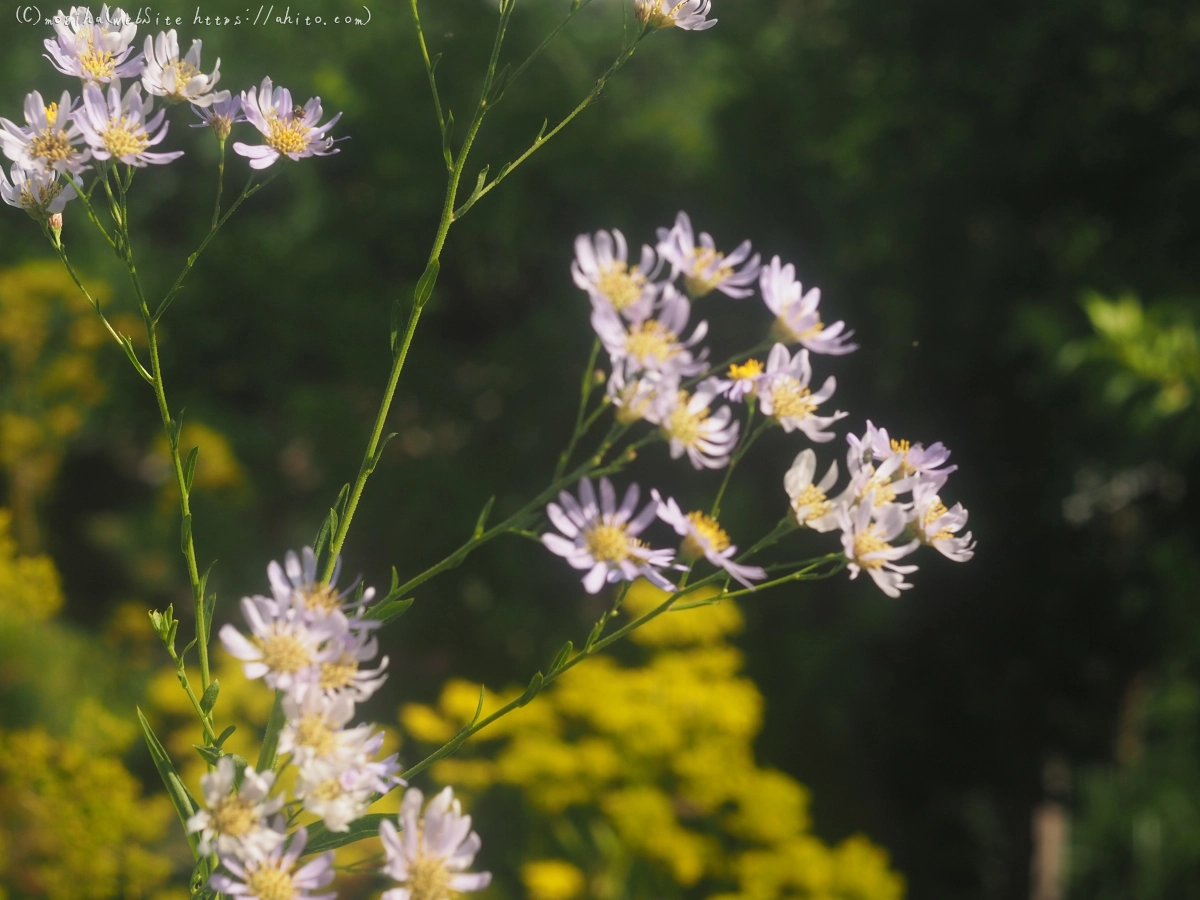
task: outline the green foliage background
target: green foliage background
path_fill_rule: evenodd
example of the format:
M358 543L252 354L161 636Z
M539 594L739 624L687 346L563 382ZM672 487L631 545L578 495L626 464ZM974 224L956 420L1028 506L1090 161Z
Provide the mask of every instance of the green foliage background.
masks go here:
M832 841L860 829L886 847L920 899L1028 897L1031 809L1044 798L1043 763L1060 758L1081 774L1068 801L1077 818L1079 897L1184 897L1200 872L1200 774L1195 749L1200 563L1191 495L1159 491L1069 522L1062 504L1084 484L1153 462L1186 487L1197 483L1196 403L1153 408L1155 384L1135 371L1122 393L1105 389L1130 354L1062 351L1093 331L1080 296L1137 293L1173 322L1196 323L1200 278L1200 9L1182 0L1045 0L992 4L939 0L716 0L720 25L703 35L661 34L644 46L600 102L456 226L392 416L399 433L371 484L345 552L347 569L381 585L392 565L411 573L458 544L491 493L501 513L541 486L570 427L576 379L590 343L586 303L568 279L574 234L617 226L639 244L684 208L725 247L748 235L765 254L781 253L856 330L862 350L833 362L841 406L918 441L945 440L960 465L955 495L969 507L980 550L970 566L924 565L912 593L893 603L860 580L778 592L746 605L748 669L768 698L760 756L812 786L816 828ZM201 263L169 315L163 358L174 404L226 435L253 481L244 490L195 499L198 552L212 559L226 617L238 596L261 587L264 562L308 541L357 460L387 370L390 303L419 277L442 194L436 128L405 5L374 5L368 27L180 27L222 60L222 87L238 90L266 75L343 112L341 155L296 166L238 215ZM72 450L44 512L48 548L63 573L70 618L87 629L132 594L158 605L187 596L173 527L165 528L141 462L157 431L147 390L110 351L107 397ZM594 619L569 571L529 544L491 545L427 589L388 641L394 675L386 703L430 699L450 673L498 685L520 679ZM475 157L498 168L588 90L619 45L619 4L598 0L529 73L489 121ZM216 151L192 141L182 162L138 179L134 211L140 267L153 284L171 277L206 225ZM493 12L484 0L437 0L424 13L448 106L465 112L473 102ZM39 55L42 29L22 27L1 15L0 108L14 118L27 89L59 90L62 80ZM787 447L768 441L763 466L739 475L725 515L731 530L780 511ZM0 219L0 266L49 255L35 226L13 210ZM70 207L64 237L85 273L123 283ZM565 1L527 0L511 27L514 58L562 12ZM1133 819L1181 807L1168 841L1147 852ZM712 317L714 329L757 341L732 302ZM1153 721L1135 756L1115 761L1117 734ZM1152 685L1147 715L1123 718L1136 679ZM646 453L645 477L671 484L664 454ZM326 0L296 10L330 17L356 7ZM237 14L214 1L201 12Z

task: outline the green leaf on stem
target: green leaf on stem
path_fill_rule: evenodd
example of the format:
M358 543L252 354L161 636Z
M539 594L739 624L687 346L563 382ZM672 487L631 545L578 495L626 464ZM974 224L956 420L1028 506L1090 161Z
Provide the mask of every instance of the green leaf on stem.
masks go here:
M349 497L351 487L349 483L345 483L340 490L335 501L334 509L339 517L344 513L345 507ZM336 523L333 527L336 529Z
M382 457L384 450L390 441L397 436L397 433L393 432L382 437L375 453L364 470L369 474L373 473Z
M165 749L154 733L150 725L141 710L137 707L137 715L150 753L170 798L184 826L198 809L198 804L191 796L172 763ZM194 855L198 855L198 836L188 832L188 840Z
M261 773L274 769L278 756L278 745L279 737L286 720L282 705L283 695L282 691L276 691L273 705L270 714L256 766L256 771Z
M181 430L182 430L185 410L181 409L178 417L171 419L167 434L170 447L173 452L177 452Z
M389 816L382 814L369 814L350 823L348 832L329 832L322 823L317 823L309 828L308 842L305 846L304 855L333 850L364 839L378 836L380 823Z
M589 635L585 644L585 650L589 650L596 642L599 638L603 630L605 623L605 618L601 618L595 625Z
M192 900L207 900L217 895L207 888L207 883L212 871L211 856L204 856L198 859L192 871L189 881L189 890Z
M217 596L215 592L205 597L202 604L202 613L204 624L204 635L211 635L211 626L216 604Z
M229 724L215 740L214 745L219 751L223 744L236 730L236 726Z
M186 553L191 539L192 531L192 517L190 513L183 515L181 523L181 534L180 541L181 551Z
M543 684L544 676L540 671L535 673L526 689L523 693L515 702L517 707L523 707L533 700L541 690Z
M204 692L200 700L200 707L205 714L210 713L213 708L218 697L220 688L218 679L214 679Z
M386 624L405 614L414 602L416 598L408 598L401 600L386 600L375 605L366 612L365 617Z
M185 489L190 495L194 479L198 459L199 447L197 446L190 450L183 467Z
M473 539L480 539L485 529L486 523L496 499L494 495L488 499L477 520L473 533Z
M550 667L550 672L555 672L568 661L573 650L573 645L572 641L568 640L555 657Z
M420 310L429 301L436 283L440 269L440 261L434 258L428 265L415 287L413 296L415 309Z

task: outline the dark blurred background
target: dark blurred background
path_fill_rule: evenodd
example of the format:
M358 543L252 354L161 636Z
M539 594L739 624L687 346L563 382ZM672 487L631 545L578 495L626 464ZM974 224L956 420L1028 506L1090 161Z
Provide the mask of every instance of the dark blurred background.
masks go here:
M745 604L748 669L768 699L759 755L812 788L815 831L831 841L860 830L889 849L914 898L1043 898L1032 872L1065 855L1072 897L1200 898L1200 565L1193 491L1197 480L1200 270L1200 6L1180 0L1044 0L998 4L921 0L717 0L715 30L654 35L594 106L452 229L437 288L404 373L389 427L399 433L374 476L345 550L346 569L378 585L437 560L466 536L489 495L510 510L545 484L573 418L577 381L591 342L586 302L568 277L574 234L617 226L637 245L684 208L727 249L743 238L796 264L803 283L821 286L828 317L849 322L862 349L821 365L838 376L837 406L916 441L944 441L954 452L953 498L968 506L979 552L968 566L927 557L911 591L893 602L863 579L777 590ZM224 604L261 587L265 561L310 541L342 483L353 477L387 371L390 304L413 288L428 252L443 185L435 120L406 4L373 5L368 27L222 27L180 26L181 38L203 37L205 61L221 56L222 88L243 89L265 74L343 114L341 154L295 166L245 206L202 260L165 321L164 366L173 405L223 435L240 470L195 500L197 544ZM125 598L189 605L174 523L160 501L153 399L115 350L105 350L106 399L91 410L40 505L38 543L62 570L69 621L96 629ZM499 541L420 591L411 613L386 638L394 672L388 703L429 699L451 673L497 685L523 679L591 621L571 573L530 543ZM468 172L511 159L586 92L619 48L620 14L615 0L597 0L545 53L488 119ZM204 232L216 147L186 134L180 109L168 141L189 151L179 164L138 175L132 212L144 276L163 287ZM436 0L423 12L446 103L464 121L473 107L496 7L482 0ZM781 476L796 448L773 434L758 466L738 472L724 518L733 533L773 521L782 509ZM36 52L43 30L18 26L1 14L0 108L14 119L30 86L57 93L62 80ZM115 263L88 231L75 203L63 234L80 269L115 286L111 308L134 311ZM13 209L0 219L0 267L51 255L34 225ZM527 0L512 19L510 58L530 50L569 4ZM730 301L704 310L727 346L755 343L764 322ZM644 482L679 474L656 447L636 471ZM294 13L354 13L352 5L320 1ZM237 189L245 167L231 155L227 183ZM711 491L714 475L676 481Z

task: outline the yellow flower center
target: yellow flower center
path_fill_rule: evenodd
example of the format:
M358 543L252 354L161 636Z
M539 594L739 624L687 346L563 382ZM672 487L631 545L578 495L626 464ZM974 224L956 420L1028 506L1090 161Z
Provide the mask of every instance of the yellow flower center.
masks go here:
M265 865L247 874L246 884L252 894L260 900L292 900L296 895L296 888L289 874L279 869Z
M295 741L297 745L309 748L320 756L329 755L336 747L336 732L330 726L326 717L320 714L313 713L304 715L297 724Z
M729 368L728 377L735 380L750 379L763 374L764 370L763 364L758 359L750 359L742 364L732 364Z
M817 405L812 399L809 389L792 376L784 375L773 384L771 397L774 419L781 420L786 418L803 419L808 417L816 410Z
M422 854L409 863L407 885L411 900L449 900L453 893L450 887L451 876L443 860Z
M699 511L688 513L686 517L700 537L706 541L709 549L716 552L722 551L728 548L731 542L728 535L719 525L715 519ZM690 533L684 540L682 548L684 555L693 558L697 558L704 555L705 547Z
M893 502L896 498L896 492L889 479L885 479L876 474L867 481L859 495L860 499L866 498L870 494L874 493L873 505L878 506Z
M30 152L32 156L44 159L51 163L65 160L70 157L72 150L69 140L62 131L48 128L30 140Z
M57 123L58 105L56 102L52 102L45 107L45 114L48 125L53 126Z
M686 391L680 391L676 408L672 411L662 429L668 437L679 441L686 446L694 444L699 438L703 423L707 420L709 411L707 407L693 413L688 408L688 402L689 396Z
M263 661L271 670L284 674L293 674L310 665L312 661L309 649L301 639L292 634L282 633L258 640L263 652Z
M198 69L185 60L174 59L163 68L174 73L174 91L169 95L172 99L181 100L186 99L182 93L183 90L191 79L200 74Z
M120 158L127 156L136 155L146 150L150 145L149 139L141 132L133 130L139 126L123 117L114 123L103 133L103 141L106 149L113 157Z
M308 145L308 136L310 129L297 117L291 116L284 118L272 114L269 121L270 134L266 138L266 144L282 154L302 153Z
M833 505L827 501L826 494L813 484L809 484L793 501L793 509L798 511L807 508L807 512L802 520L797 516L799 524L803 525L828 513Z
M725 280L734 274L730 266L723 264L724 254L710 248L702 247L695 250L690 273L685 276L685 285L688 292L694 297L700 297L709 293ZM684 4L680 3L667 15L671 16ZM668 24L675 23L672 17Z
M340 594L330 585L323 583L319 583L303 594L303 601L307 609L314 610L329 614L340 608L341 604Z
M633 326L626 339L626 348L629 353L641 360L653 359L662 362L679 354L678 337L655 319L651 319Z
M686 0L682 0L668 11L662 11L662 0L638 0L636 12L636 17L638 21L651 27L659 29L675 26L675 15L685 4Z
M211 810L215 830L220 834L235 838L240 838L248 834L257 824L258 817L255 812L255 803L241 798L235 793L221 799Z
M338 779L334 778L322 782L310 792L309 797L319 800L332 802L343 796L345 792Z
M350 686L353 682L358 670L358 662L351 656L347 655L334 662L329 662L321 664L320 688L334 690Z
M89 36L87 49L79 53L79 59L82 71L95 80L113 77L116 68L114 54L106 50L96 50Z
M597 289L608 298L613 307L618 310L624 310L638 300L642 293L646 282L645 276L640 273L637 266L628 270L624 262L614 261L605 268L597 280Z
M890 549L891 545L879 538L875 524L870 526L855 536L853 544L855 560L860 567L867 568L881 568L887 560L879 558L864 561L863 557L867 554L874 553Z
M585 547L597 562L620 562L630 556L631 544L636 547L638 542L630 540L623 526L608 524L599 524L584 532Z
M631 424L640 420L655 394L654 392L645 390L640 383L634 383L623 388L620 395L620 402L616 407L615 418L623 424Z
M935 499L922 516L922 534L940 518L949 512L940 499ZM943 528L934 534L924 539L927 544L935 541L952 539L954 535L952 531L947 528Z
M56 181L39 188L37 196L29 185L33 182L27 181L20 186L20 199L22 206L28 209L43 209L63 191L62 183Z

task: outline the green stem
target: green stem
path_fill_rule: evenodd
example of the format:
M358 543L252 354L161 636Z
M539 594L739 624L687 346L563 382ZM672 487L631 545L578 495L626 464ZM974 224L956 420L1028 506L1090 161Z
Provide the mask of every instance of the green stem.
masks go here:
M219 149L220 155L218 169L218 176L214 208L210 227L213 232L219 228L220 220L220 209L223 190L223 182L225 166L226 146L226 138L219 138Z
M710 515L713 519L719 518L720 505L731 478L734 469L758 438L770 424L770 420L765 420L754 431L749 430L755 412L752 399L749 405L749 412L741 441L735 450L726 469L724 476L711 508Z
M437 85L434 67L429 54L419 16L418 7L418 0L411 0L412 12L422 57L430 86L442 141L443 151L448 173L454 169L454 158L449 146L449 136Z

